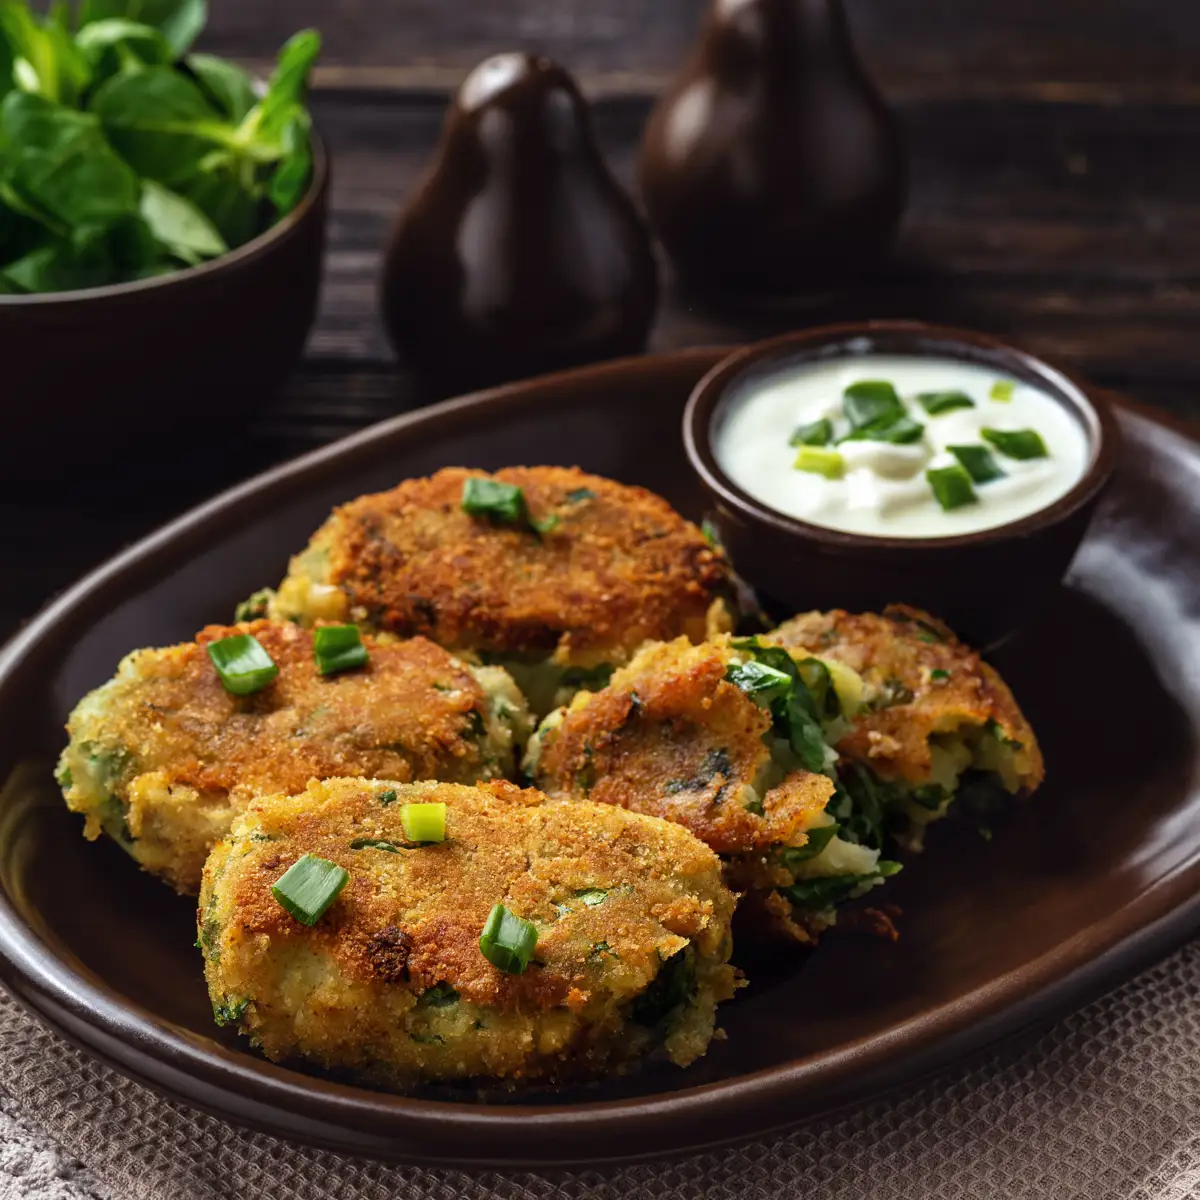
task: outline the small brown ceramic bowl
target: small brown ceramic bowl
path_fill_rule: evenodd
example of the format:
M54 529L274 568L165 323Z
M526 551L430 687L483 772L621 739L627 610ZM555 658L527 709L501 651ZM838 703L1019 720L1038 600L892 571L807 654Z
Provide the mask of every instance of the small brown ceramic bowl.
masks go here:
M285 380L301 353L315 316L320 277L330 172L326 150L314 134L314 174L306 195L292 212L252 241L201 265L143 281L65 292L0 297L0 360L5 365L0 410L5 432L0 441L0 473L9 481L47 482L92 471L98 488L117 471L140 472L132 453L172 454L172 436L236 427Z
M907 603L936 614L967 639L983 647L994 646L1029 620L1059 586L1114 468L1118 447L1117 425L1105 401L1094 389L1019 349L982 334L914 322L879 321L824 327L771 339L736 352L717 365L695 388L684 413L683 432L688 456L711 500L715 527L735 567L754 586L766 610L775 617L812 609L878 610L888 603ZM1063 498L1029 516L991 529L947 538L892 538L837 531L783 515L755 499L731 480L718 463L713 448L736 395L744 385L805 361L870 354L950 358L983 365L1035 386L1066 408L1082 426L1092 447L1084 476Z

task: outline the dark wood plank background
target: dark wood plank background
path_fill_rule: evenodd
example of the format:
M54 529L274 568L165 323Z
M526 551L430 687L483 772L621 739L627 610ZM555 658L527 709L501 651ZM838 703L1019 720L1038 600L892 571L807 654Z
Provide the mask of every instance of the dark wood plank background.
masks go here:
M653 339L654 348L737 342L801 324L851 316L916 316L989 329L1150 403L1200 418L1200 6L1184 0L846 0L865 57L900 111L911 143L914 193L895 262L883 275L850 293L817 298L805 311L767 315L712 314L669 289ZM321 311L304 364L233 448L217 452L200 439L182 447L169 476L96 467L103 487L56 485L37 495L0 490L0 638L79 573L155 525L251 472L421 401L420 386L396 370L374 314L375 274L388 223L435 146L448 89L482 56L501 49L536 48L556 56L577 72L592 97L600 144L626 183L653 95L687 49L706 0L214 0L205 48L262 65L289 33L307 23L322 28L326 45L312 106L335 163L334 209Z

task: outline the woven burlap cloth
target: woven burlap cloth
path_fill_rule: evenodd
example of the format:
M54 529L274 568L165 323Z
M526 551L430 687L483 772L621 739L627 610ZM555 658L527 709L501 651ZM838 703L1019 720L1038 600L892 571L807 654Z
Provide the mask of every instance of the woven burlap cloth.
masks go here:
M348 1200L539 1200L551 1197L675 1200L802 1197L806 1200L1070 1200L1177 1200L1200 1196L1200 946L1199 940L1099 1001L1061 1020L1038 1036L831 1118L758 1141L663 1162L539 1172L475 1171L382 1165L303 1148L238 1129L161 1098L90 1060L28 1017L0 992L0 1196L47 1200L190 1200L256 1196L294 1200L336 1196Z

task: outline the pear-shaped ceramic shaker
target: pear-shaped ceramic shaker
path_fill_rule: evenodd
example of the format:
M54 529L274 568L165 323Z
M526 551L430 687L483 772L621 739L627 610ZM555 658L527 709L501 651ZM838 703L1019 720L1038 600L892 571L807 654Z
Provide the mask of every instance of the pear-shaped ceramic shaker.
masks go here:
M875 264L893 241L907 195L906 155L897 123L856 57L840 0L714 0L695 53L651 117L643 144L640 169L642 191L651 223L683 281L700 290L744 294L798 295Z
M399 356L443 395L644 349L657 301L657 275L649 236L634 206L605 165L592 134L585 103L574 80L562 67L542 57L508 53L485 60L465 79L450 108L434 163L394 227L382 278L382 306L386 328Z

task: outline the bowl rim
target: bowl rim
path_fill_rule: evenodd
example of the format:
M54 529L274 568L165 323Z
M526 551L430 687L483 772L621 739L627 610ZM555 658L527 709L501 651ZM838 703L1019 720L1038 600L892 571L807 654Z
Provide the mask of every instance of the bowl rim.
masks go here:
M1115 468L1120 442L1118 426L1105 395L1087 381L1015 345L989 334L916 320L869 320L817 326L772 337L732 351L695 386L683 411L682 432L686 455L705 488L743 519L785 535L819 543L828 550L894 557L898 554L951 552L988 543L1020 539L1065 521L1092 502L1108 482ZM713 430L731 386L764 362L791 359L804 350L816 353L834 346L895 340L900 345L866 346L860 353L905 354L904 343L911 340L922 357L953 356L953 348L968 350L967 361L997 367L1046 391L1080 418L1092 448L1087 468L1077 483L1056 501L1025 516L988 528L948 537L899 537L844 531L808 522L773 509L733 482L716 459Z
M228 269L234 269L267 253L277 245L289 240L304 225L327 191L330 177L330 159L322 138L314 125L309 133L313 159L312 173L309 184L297 205L279 221L246 242L217 257L193 266L186 266L166 274L145 279L65 291L0 295L0 310L80 304L145 293L204 278Z

